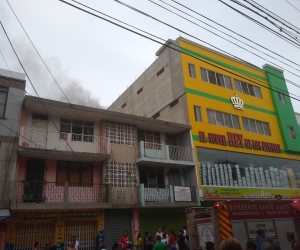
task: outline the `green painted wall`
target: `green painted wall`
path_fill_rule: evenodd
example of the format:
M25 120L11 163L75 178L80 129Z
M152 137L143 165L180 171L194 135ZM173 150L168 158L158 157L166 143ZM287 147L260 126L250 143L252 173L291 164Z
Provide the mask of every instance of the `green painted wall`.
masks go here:
M271 91L271 95L272 97L275 110L279 125L282 136L283 141L286 151L290 151L300 153L300 133L296 119L293 107L289 96L285 96L286 105L282 103L279 98L278 92L274 91ZM283 93L287 94L288 90L284 77L283 72L272 67L267 65L263 67L266 72L268 82L270 87L275 90L282 89ZM288 126L293 126L296 134L296 139L292 139L289 134Z

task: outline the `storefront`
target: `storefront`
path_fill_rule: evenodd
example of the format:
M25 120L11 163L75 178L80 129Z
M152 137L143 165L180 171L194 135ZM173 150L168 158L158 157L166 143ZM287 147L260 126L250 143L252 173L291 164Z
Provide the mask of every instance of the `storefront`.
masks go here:
M49 211L45 212L37 211L12 211L12 216L9 222L6 239L7 249L13 250L31 250L34 243L38 241L42 248L46 242L50 242L58 248L56 249L63 249L64 246L67 246L72 234L76 234L78 240L82 249L91 250L95 248L95 240L99 231L104 229L104 214L103 210L80 210L76 211L72 210L73 211Z

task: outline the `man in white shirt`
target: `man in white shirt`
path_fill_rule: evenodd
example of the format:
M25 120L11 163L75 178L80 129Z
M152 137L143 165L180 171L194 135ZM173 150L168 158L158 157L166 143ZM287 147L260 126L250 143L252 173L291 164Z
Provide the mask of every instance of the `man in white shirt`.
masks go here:
M76 241L75 242L75 249L77 250L81 249L79 247L79 242L76 238L76 234L72 234L72 240Z
M186 226L183 226L183 234L185 238L186 236Z

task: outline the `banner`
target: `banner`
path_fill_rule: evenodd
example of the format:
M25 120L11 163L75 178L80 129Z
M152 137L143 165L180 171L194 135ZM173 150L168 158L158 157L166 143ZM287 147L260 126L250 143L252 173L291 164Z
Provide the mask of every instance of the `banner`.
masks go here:
M262 220L256 221L258 220L252 221L247 221L248 234L250 239L255 239L257 235L257 230L260 229L264 230L266 237L275 238L277 237L272 219L268 220Z
M300 189L287 189L265 188L254 188L232 187L220 187L206 186L202 186L203 198L212 199L224 198L239 199L243 198L248 199L273 199L275 200L277 195L281 195L281 199L300 199Z
M190 187L174 186L175 201L191 201L191 196Z
M280 202L276 201L272 202L255 202L250 201L248 202L223 202L227 207L228 216L230 220L252 219L271 218L282 218L293 217L295 216L294 209L290 204L290 202Z

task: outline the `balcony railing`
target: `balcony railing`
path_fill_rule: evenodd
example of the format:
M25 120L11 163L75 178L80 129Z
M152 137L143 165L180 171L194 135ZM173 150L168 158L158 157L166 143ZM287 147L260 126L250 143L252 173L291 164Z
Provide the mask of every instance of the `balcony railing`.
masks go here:
M164 187L148 187L141 183L140 186L140 190L139 199L142 205L144 206L146 201L147 202L168 202L172 203L181 202L198 202L199 200L199 196L197 191L197 187L193 186L179 186L167 185Z
M66 183L50 182L43 182L21 181L17 181L17 194L16 203L50 203L54 204L73 203L108 203L108 185L98 184L93 183L91 184Z
M53 150L68 151L72 150L78 152L98 153L103 154L109 154L111 149L110 142L109 138L99 136L91 135L76 134L70 133L50 131L32 128L21 127L20 132L19 146L21 147L47 149Z
M191 147L183 147L170 145L153 143L145 142L141 141L138 146L138 158L142 158L157 159L169 161L179 161L190 162L194 162L193 148Z

